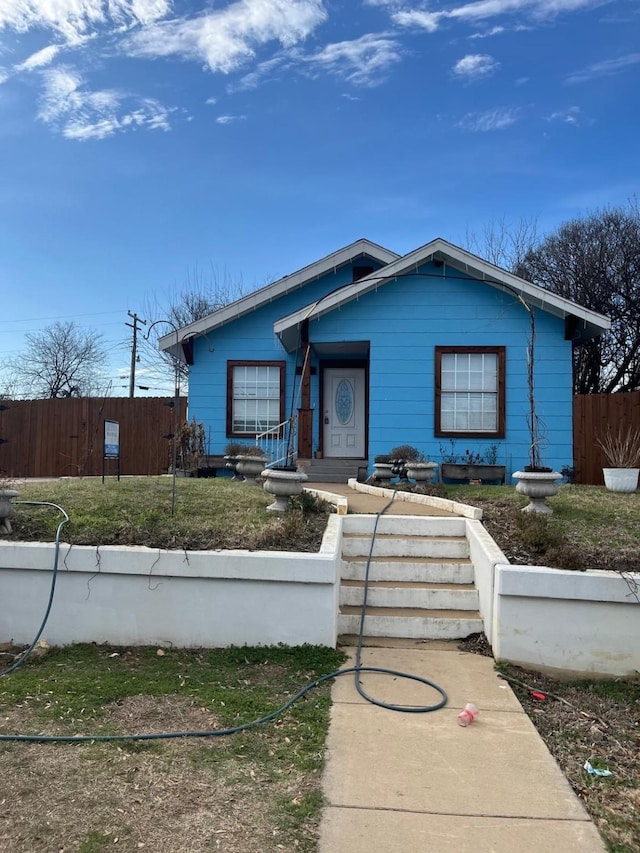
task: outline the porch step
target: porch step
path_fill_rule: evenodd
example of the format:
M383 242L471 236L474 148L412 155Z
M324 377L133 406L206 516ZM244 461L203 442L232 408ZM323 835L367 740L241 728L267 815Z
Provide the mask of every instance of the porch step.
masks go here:
M374 556L371 561L369 576L371 581L386 581L392 578L396 581L405 582L423 582L439 584L472 584L474 580L473 565L469 559L452 560L432 557L413 557L409 559L401 556L379 557ZM342 561L341 578L346 581L363 581L365 576L367 560L364 556L343 556Z
M396 534L406 536L449 536L466 537L466 523L464 518L458 517L412 515L382 515L376 524L376 515L348 515L345 519L343 528L344 534L360 534L370 538L375 528L377 536L385 534Z
M310 482L329 483L337 483L346 484L349 479L357 479L360 468L366 470L368 465L367 460L361 459L340 459L329 458L325 459L313 459L308 466L304 468Z
M400 556L405 558L414 556L421 557L427 554L431 557L444 557L456 559L465 558L469 556L469 546L466 537L409 536L382 533L376 535L373 550L373 556ZM371 545L371 537L348 533L343 535L343 548L342 553L344 557L363 555L368 555Z
M338 634L356 634L359 630L362 604L364 599L364 582L374 528L376 532L369 570L369 587L364 629L364 636L416 639L447 639L462 638L483 629L466 531L466 521L462 518L419 516L382 516L377 520L371 515L349 515L344 518L342 545L341 580L339 599Z
M483 630L483 623L478 612L463 610L442 610L410 608L367 607L365 612L364 631L366 636L432 639L454 639L463 638ZM358 634L360 625L361 611L359 607L345 605L340 608L338 619L338 634Z
M415 608L433 610L462 610L478 611L478 594L474 584L415 582L388 580L373 581L369 580L367 602L369 607L402 608L410 609ZM364 600L364 581L354 580L343 580L340 589L340 606L361 606Z

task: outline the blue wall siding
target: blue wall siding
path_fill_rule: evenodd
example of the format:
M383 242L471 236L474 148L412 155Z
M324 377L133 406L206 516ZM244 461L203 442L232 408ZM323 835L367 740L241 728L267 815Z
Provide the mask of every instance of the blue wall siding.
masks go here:
M426 275L399 278L311 324L310 337L313 341L370 340L369 460L398 444L411 443L438 462L441 457L440 445L450 449L450 441L434 438L434 399L435 347L449 345L506 346L506 434L503 440L462 438L456 441L456 451L461 455L467 450L483 453L493 442L499 445L499 459L511 472L528 463L529 438L525 419L528 412L527 385L527 350L529 338L529 316L519 301L513 296L461 275L434 278L435 268L425 268ZM544 462L555 467L572 464L572 420L571 343L564 340L564 322L545 313L536 312L536 394L538 415L553 439L543 451Z
M437 462L441 457L441 445L449 449L450 440L434 438L434 362L436 346L506 346L506 436L502 440L462 438L456 441L456 450L461 456L467 449L481 453L494 442L499 445L498 460L512 472L527 464L529 441L527 429L527 351L529 336L529 316L517 298L457 272L429 265L415 275L399 278L310 323L310 340L316 342L370 341L369 438L369 460L399 444L411 443ZM195 346L195 361L190 380L190 412L210 430L212 452L219 452L227 440L225 433L226 401L226 363L228 359L274 359L287 361L287 413L291 402L294 357L286 353L272 333L273 322L351 279L348 268L266 306L208 336L214 352L209 352L206 339L198 339ZM564 322L544 312L536 312L536 354L535 371L537 411L549 438L542 460L555 468L572 464L572 412L571 343L564 340ZM319 376L312 377L312 393L317 415L314 421L314 449L317 445Z
M226 404L227 360L276 360L286 362L285 416L289 416L293 392L295 355L286 352L273 332L273 322L320 298L335 289L352 281L353 273L351 265L347 265L299 289L244 316L209 334L194 341L194 364L190 367L189 390L189 416L204 424L211 453L221 453L227 441L254 443L254 438L229 438L226 433ZM316 375L312 379L312 399L318 399L318 379ZM368 259L363 259L354 263L379 267L378 263ZM299 405L296 393L294 409ZM313 429L317 436L317 422Z

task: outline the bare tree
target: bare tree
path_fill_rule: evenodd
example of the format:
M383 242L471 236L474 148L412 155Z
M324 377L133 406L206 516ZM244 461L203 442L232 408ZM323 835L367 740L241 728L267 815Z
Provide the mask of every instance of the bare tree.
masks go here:
M535 249L530 250L515 271L524 278L597 312L609 316L612 322L611 331L574 349L574 392L580 394L639 390L640 386L640 210L636 201L632 200L624 207L605 209L563 224L553 233L544 238Z
M27 346L25 352L14 361L10 368L14 383L21 395L36 398L55 398L89 396L98 390L100 383L100 372L106 363L107 357L101 335L94 331L83 330L72 321L49 325L40 332L26 334Z
M537 219L521 219L515 226L509 223L504 217L485 224L479 233L467 226L465 238L466 248L488 261L503 269L515 272L522 263L529 252L535 248L539 241Z
M140 361L147 374L164 378L173 377L175 368L174 360L168 353L160 352L157 345L158 338L170 332L171 326L181 329L242 297L250 290L243 284L242 279L234 280L225 269L221 274L212 264L207 274L196 267L188 272L184 284L180 287L175 286L160 297L155 293L145 300L144 311L150 327L154 325L150 335L141 342L140 351ZM179 367L182 380L188 379L188 367L181 363ZM168 321L165 325L162 320Z

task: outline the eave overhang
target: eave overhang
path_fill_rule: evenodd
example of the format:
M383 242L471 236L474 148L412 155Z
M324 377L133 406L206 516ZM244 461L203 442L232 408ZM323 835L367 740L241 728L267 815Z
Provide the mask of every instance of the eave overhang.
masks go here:
M188 357L184 350L184 343L197 337L202 336L259 308L302 286L362 257L368 257L386 266L400 258L398 254L365 239L360 239L339 250L234 302L193 323L160 337L158 343L160 349L175 355L182 361L186 361Z
M572 340L579 342L599 335L610 328L611 324L608 318L516 276L441 238L437 239L390 263L386 267L336 291L276 321L273 328L287 351L292 351L297 345L299 325L305 320L315 320L359 297L405 275L418 273L419 269L429 262L441 263L442 277L446 276L447 266L524 300L530 306L545 311L565 320L565 328L571 331Z

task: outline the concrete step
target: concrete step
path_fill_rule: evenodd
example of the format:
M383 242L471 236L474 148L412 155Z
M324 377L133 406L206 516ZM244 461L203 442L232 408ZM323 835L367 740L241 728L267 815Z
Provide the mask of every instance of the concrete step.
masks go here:
M355 459L340 459L328 458L319 460L313 459L309 465L304 468L310 482L346 484L349 479L356 479L360 468L366 470L367 466L367 460Z
M349 479L355 479L357 476L357 471L344 473L337 472L333 473L328 473L324 472L320 473L307 471L308 481L312 483L327 484L336 484L345 485Z
M399 608L415 608L435 610L478 611L479 602L477 590L473 584L447 584L388 581L369 581L367 603L369 607ZM364 600L364 581L342 580L340 588L340 605L361 607Z
M432 639L456 639L463 638L483 630L483 623L477 611L453 610L439 610L415 608L390 608L368 607L365 614L364 631L366 636ZM338 634L358 634L362 608L346 605L341 605L338 617Z
M466 519L458 517L397 515L384 515L379 518L376 528L376 536L387 534L427 536L434 536L438 537L449 536L462 537L466 535ZM365 515L355 514L346 516L343 523L343 533L348 534L358 534L369 537L373 534L376 518L372 515Z
M371 561L369 576L371 581L388 581L469 584L474 582L474 572L472 562L468 559L451 560L434 557L417 557L407 558L400 556L378 557L374 556ZM341 566L341 579L364 581L367 558L362 556L343 556Z
M431 536L408 536L389 534L376 534L373 550L373 556L430 557L443 557L456 559L467 558L469 554L468 541L465 536L449 536L445 537ZM342 556L367 556L371 549L371 537L357 534L343 533L342 548Z

